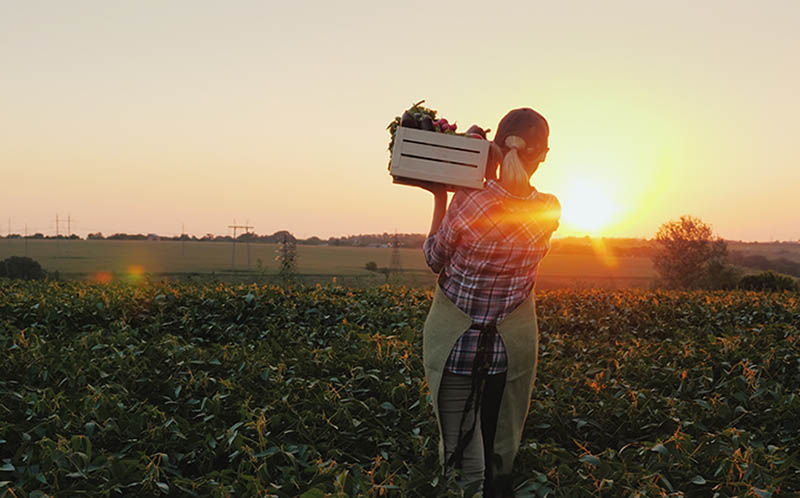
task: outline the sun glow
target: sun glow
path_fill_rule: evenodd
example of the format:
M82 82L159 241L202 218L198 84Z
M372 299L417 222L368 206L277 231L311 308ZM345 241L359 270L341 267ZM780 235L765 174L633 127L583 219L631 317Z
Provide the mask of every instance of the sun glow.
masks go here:
M613 222L616 208L609 190L602 182L582 178L573 182L565 193L560 196L560 201L562 208L562 221L569 228L595 233L606 227Z

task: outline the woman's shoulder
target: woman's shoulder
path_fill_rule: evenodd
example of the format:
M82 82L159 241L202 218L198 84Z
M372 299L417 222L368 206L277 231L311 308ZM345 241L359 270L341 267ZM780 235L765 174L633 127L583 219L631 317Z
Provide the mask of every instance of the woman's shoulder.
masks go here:
M538 202L560 208L560 203L558 199L554 194L542 192L537 192L533 199L538 201Z
M535 210L541 214L542 219L553 220L559 220L561 216L561 206L557 197L553 194L541 192L539 192L534 196Z
M451 206L462 206L471 203L485 203L488 199L486 189L457 188L454 192L451 202Z

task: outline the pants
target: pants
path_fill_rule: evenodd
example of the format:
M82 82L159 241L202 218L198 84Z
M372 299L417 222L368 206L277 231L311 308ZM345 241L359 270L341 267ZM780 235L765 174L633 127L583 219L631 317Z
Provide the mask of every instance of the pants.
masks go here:
M487 378L478 413L479 423L475 424L475 433L465 449L460 468L461 474L457 479L458 485L462 488L478 486L476 491L483 491L484 482L491 482L493 478L491 460L499 410L505 382L506 374L500 373ZM464 408L472 387L472 380L470 376L444 372L439 389L439 407L445 451L445 461L449 460L457 445L459 434L459 424L464 420L460 431L465 434L472 426L475 414L473 406L464 416Z

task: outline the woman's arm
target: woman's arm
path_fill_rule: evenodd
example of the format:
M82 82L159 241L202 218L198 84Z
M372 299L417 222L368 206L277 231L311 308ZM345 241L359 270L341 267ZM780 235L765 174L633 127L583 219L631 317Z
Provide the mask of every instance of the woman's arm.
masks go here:
M428 191L434 195L434 207L429 234L423 245L423 251L425 256L426 262L434 273L439 273L446 263L450 256L451 249L450 239L453 234L446 230L444 235L440 237L437 234L442 224L447 213L447 191L444 185L426 181L418 180L414 180L408 181L404 180L405 184L416 186Z
M442 189L431 191L434 195L434 208L431 225L428 236L435 234L438 230L445 215L447 210L447 192L443 187Z

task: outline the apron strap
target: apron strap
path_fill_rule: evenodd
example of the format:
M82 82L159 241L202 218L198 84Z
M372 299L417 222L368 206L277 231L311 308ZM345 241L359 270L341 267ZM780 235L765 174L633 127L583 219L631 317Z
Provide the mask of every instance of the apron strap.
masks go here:
M484 326L472 327L480 329L478 348L473 361L471 376L472 383L470 392L463 409L459 427L459 434L456 447L446 463L448 467L452 466L459 468L462 464L464 451L474 435L476 425L485 387L493 352L494 339L497 333L496 323L491 323ZM472 425L466 433L463 432L463 425L470 410L474 411Z

